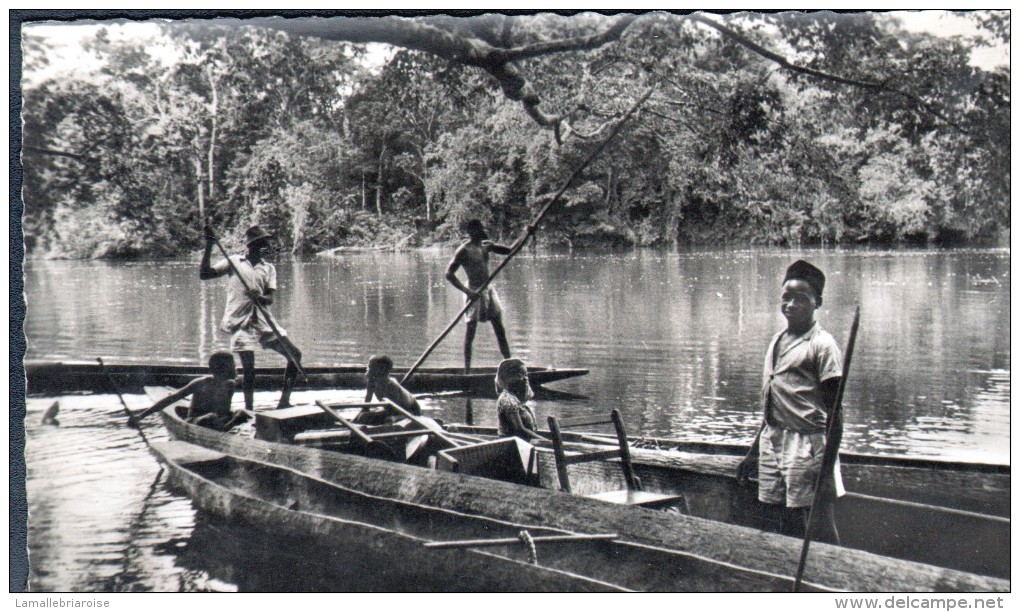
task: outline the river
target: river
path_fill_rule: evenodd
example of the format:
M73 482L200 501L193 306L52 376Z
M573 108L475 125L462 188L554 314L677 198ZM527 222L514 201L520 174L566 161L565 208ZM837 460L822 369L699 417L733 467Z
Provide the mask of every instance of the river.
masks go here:
M771 336L784 327L777 300L783 269L797 257L809 258L829 276L818 320L844 345L856 303L861 307L861 325L846 391L844 448L855 451L1003 463L1010 462L1010 259L1008 250L841 250L837 249L584 253L524 252L508 265L495 284L503 301L511 347L530 364L590 368L590 374L550 386L573 395L534 403L540 424L549 413L566 418L621 409L631 434L746 443L755 433L763 353ZM275 585L275 590L408 590L409 586L366 583L363 575L349 585L316 582L316 568L302 568L299 561L281 578L276 549L249 544L258 538L194 512L187 500L168 491L136 432L123 427L122 409L114 396L61 397L60 426L39 424L54 398L28 398L25 425L32 591L230 591ZM196 259L140 262L30 261L25 268L27 357L201 362L229 342L217 329L224 302L224 280L199 282ZM449 250L425 250L406 253L352 252L337 258L280 259L277 264L280 288L273 309L310 364L365 363L371 354L388 353L398 365L411 365L462 308L462 298L443 278ZM426 415L463 422L466 400L434 396L423 401ZM432 354L427 365L461 365L463 329L458 327ZM491 330L481 326L475 344L475 365L495 365L500 358ZM472 400L474 423L495 425L494 401ZM275 353L258 353L257 363L283 363ZM145 429L151 438L165 436L155 418ZM148 406L146 397L127 396L132 409Z

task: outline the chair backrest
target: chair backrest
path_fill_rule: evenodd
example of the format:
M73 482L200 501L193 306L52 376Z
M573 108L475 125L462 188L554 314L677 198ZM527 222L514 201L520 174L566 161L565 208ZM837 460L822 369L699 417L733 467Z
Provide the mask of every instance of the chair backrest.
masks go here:
M594 418L566 421L559 421L553 416L548 417L549 428L552 435L553 448L559 482L562 491L571 492L567 467L574 464L618 457L621 461L622 467L628 490L640 490L640 484L633 471L629 446L626 432L619 410L614 409L611 413L609 418ZM577 454L567 457L564 448L561 428L601 425L612 423L616 431L618 447L614 450L598 451Z

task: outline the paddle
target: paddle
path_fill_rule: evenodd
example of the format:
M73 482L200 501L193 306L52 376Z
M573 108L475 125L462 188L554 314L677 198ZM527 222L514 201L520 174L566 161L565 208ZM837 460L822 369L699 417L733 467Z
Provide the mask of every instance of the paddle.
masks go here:
M100 368L107 378L114 391L117 395L124 410L128 417L130 423L136 423L138 432L146 445L151 451L151 445L144 433L141 423L134 418L134 415L128 407L124 398L120 390L113 377L110 373L101 357L97 357Z
M841 428L841 405L859 325L860 309L858 304L855 309L845 352L840 382L827 424L826 439L821 468L816 478L815 485L815 495L810 506L800 558L793 588L793 592L798 592L806 563L818 501L822 495L823 487L831 476L838 453L842 435Z
M560 189L540 210L533 220L528 224L526 232L511 248L509 252L480 286L473 289L475 294L469 297L461 310L414 364L404 375L401 380L401 384L405 384L432 352L452 330L477 299L479 294L485 290L491 282L498 274L524 246L536 227L551 208L562 196L580 174L604 149L618 134L623 126L628 120L650 97L655 89L654 84L627 112L616 124L608 137L604 140L594 149L580 166L573 172Z
M343 417L340 413L324 403L320 400L316 400L315 403L318 407L331 416L339 423L349 430L354 437L358 439L365 448L378 456L394 458L394 454L392 450L382 442L375 440L370 436L362 431L360 427L352 422Z
M448 436L448 432L444 431L433 419L426 417L419 417L411 413L391 400L385 400L389 408L397 412L410 421L432 433L445 444L449 447L457 448L464 445Z
M276 337L281 339L280 346L289 362L293 363L303 379L307 381L307 375L298 361L294 356L285 342L282 341L283 336L276 325L274 320L267 310L257 301L252 300L253 305L268 323ZM213 240L235 275L241 283L246 292L250 294L252 290L218 239L212 227L207 224L205 229Z

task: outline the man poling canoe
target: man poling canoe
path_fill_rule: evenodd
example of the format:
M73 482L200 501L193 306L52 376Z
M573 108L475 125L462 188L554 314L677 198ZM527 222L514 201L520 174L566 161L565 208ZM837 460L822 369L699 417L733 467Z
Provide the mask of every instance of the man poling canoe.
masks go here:
M651 96L655 89L655 85L646 91L615 125L607 138L595 147L583 163L578 166L554 195L549 198L531 222L526 225L525 232L509 249L504 258L487 277L477 286L473 286L467 293L466 305L461 310L404 375L400 381L403 385L409 380L437 346L450 332L464 314L473 307L474 303L499 273L524 246L552 207L556 204L577 178L619 133L623 126ZM508 350L503 352L505 357L509 357Z
M205 225L204 232L206 241L200 265L200 277L203 281L229 275L226 306L220 330L231 334L231 350L238 353L243 368L243 391L246 409L253 412L255 377L254 351L258 347L274 350L288 359L279 408L290 406L290 397L299 372L303 374L301 366L301 353L269 311L277 287L275 266L265 259L273 237L257 225L251 226L246 232L247 254L229 256L219 243L211 226ZM211 251L214 244L219 247L225 258L211 265Z
M464 358L465 374L470 372L472 356L472 347L478 323L487 321L491 323L503 358L508 359L512 356L503 322L503 309L495 288L488 284L489 276L489 255L493 253L504 256L515 252L533 231L533 226L529 225L525 233L512 247L496 243L490 240L483 223L477 219L472 219L466 224L465 231L469 239L458 247L446 270L445 279L466 295L466 332L464 344ZM468 281L467 286L457 277L457 270L464 268Z

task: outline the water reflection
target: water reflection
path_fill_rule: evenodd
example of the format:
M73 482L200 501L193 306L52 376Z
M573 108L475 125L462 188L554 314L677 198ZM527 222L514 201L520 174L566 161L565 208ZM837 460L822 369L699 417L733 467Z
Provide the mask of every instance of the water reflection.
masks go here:
M793 257L808 256L830 274L820 320L843 343L855 302L862 304L862 325L847 393L845 447L852 450L1010 463L1009 253L1005 251L941 252L742 252L735 253L527 254L506 269L498 281L512 347L531 364L590 368L590 375L557 383L535 398L535 412L540 424L551 414L568 419L621 409L631 433L725 442L748 441L756 430L762 358L768 338L784 324L777 305L778 280ZM116 396L88 395L60 398L59 426L40 422L53 398L30 398L25 422L31 589L38 591L195 591L442 590L442 585L408 584L384 574L360 551L323 551L310 558L302 548L211 519L194 510L189 500L171 491L136 432L123 426L124 416ZM194 260L122 264L99 262L29 262L26 270L28 358L115 358L196 363L228 344L217 328L225 299L222 285L198 282ZM311 363L365 363L372 353L387 352L400 364L411 364L462 307L461 297L443 279L446 251L404 253L371 253L278 264L281 288L274 308ZM445 393L421 398L425 415L495 427L495 399ZM460 365L462 327L437 348L428 365ZM500 357L489 329L481 329L475 344L477 364L496 364ZM145 426L150 441L166 437L155 418ZM148 397L125 396L132 410L150 406ZM346 390L337 400L363 399L364 391ZM275 353L259 353L261 363L283 363ZM311 393L308 401L331 395Z
M1009 362L1009 251L846 251L797 252L763 251L681 253L642 251L620 254L521 254L497 281L506 310L507 331L514 351L532 364L591 368L590 376L555 384L557 390L587 396L583 402L567 398L545 399L537 409L564 416L621 409L631 431L651 435L733 441L749 439L755 431L761 360L769 337L784 325L778 307L778 280L793 257L808 257L829 273L820 321L843 344L855 302L862 305L862 325L846 400L848 448L874 452L905 452L935 456L982 456L991 461L1008 461L1008 434L1004 430L992 445L984 431L1008 418ZM29 357L122 358L195 362L228 345L228 338L217 330L224 299L223 284L199 282L193 260L121 264L98 262L28 262L27 275ZM280 289L274 308L310 363L365 363L373 353L389 353L398 364L412 364L462 307L462 297L442 278L449 252L436 250L407 253L356 253L336 259L285 260L278 262ZM455 329L429 358L427 365L460 365L463 327ZM493 365L501 359L490 330L483 325L475 342L476 363ZM492 403L482 399L472 407L476 423L493 424ZM465 407L460 405L439 416L463 421ZM257 356L262 363L283 363L279 356L268 351Z

